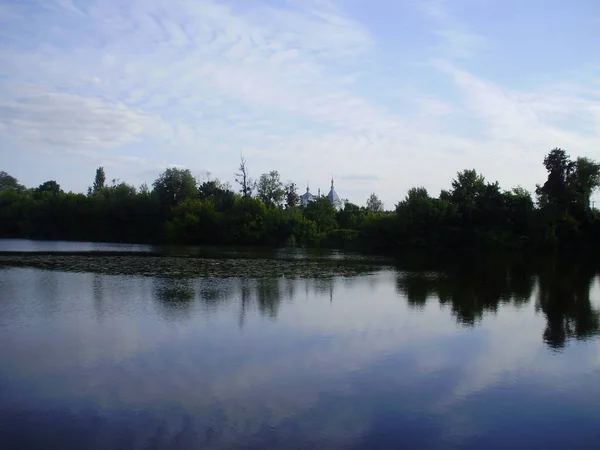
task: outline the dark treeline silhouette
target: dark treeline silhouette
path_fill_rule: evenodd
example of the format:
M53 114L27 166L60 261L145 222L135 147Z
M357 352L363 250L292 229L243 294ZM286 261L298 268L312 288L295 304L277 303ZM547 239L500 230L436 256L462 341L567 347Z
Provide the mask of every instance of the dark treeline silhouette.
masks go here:
M587 158L571 159L564 150L554 149L548 153L543 162L548 174L547 180L536 188L535 199L524 189L502 190L497 182L491 183L473 169L459 172L449 188L433 198L423 187L412 188L393 211L385 211L382 202L372 193L365 208L348 202L338 212L325 196L318 198L304 207L299 206L297 187L292 183L283 184L277 170L261 175L257 181L250 177L247 162L243 158L235 180L240 186L239 193L218 179L197 183L189 170L169 168L149 187L143 184L139 189L115 179L108 185L103 168L99 168L87 195L62 191L57 181L48 181L33 189L27 189L6 172L0 172L0 237L120 242L233 245L294 245L348 247L391 253L426 250L433 252L455 251L465 249L506 250L592 248L600 245L600 215L590 204L590 197L600 183L600 165Z

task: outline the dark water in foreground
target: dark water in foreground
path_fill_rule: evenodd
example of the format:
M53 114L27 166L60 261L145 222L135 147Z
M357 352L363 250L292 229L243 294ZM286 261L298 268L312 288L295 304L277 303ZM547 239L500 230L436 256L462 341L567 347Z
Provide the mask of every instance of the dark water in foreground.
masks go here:
M98 261L64 259L57 267L33 259L14 268L6 259L0 266L0 449L185 449L189 448L290 449L460 448L477 449L524 448L600 448L600 289L597 269L569 261L489 265L458 262L447 271L411 272L357 262L351 269L323 261L309 264L270 260L215 262L202 266L201 277L180 270L181 260L148 258ZM135 266L143 263L166 270L175 263L171 276L124 274L129 263Z

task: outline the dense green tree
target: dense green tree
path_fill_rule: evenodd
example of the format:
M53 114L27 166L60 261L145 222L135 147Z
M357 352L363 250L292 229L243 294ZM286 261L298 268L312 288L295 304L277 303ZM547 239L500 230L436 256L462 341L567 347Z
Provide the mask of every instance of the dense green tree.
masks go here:
M285 205L287 209L292 208L298 205L300 200L299 196L297 192L297 188L296 184L292 182L288 182L284 188L285 192Z
M203 200L212 200L214 203L215 210L222 212L230 209L233 207L235 199L235 194L231 190L229 185L217 179L215 180L205 181L199 186L198 190L199 198Z
M543 236L543 241L546 245L563 247L580 246L590 237L591 230L595 229L597 219L589 207L589 200L593 192L598 186L600 182L600 165L589 158L579 158L573 162L564 150L555 148L545 156L544 165L548 173L548 177L545 183L536 187L539 208L539 218L537 222L538 234Z
M359 206L349 202L344 204L344 208L337 212L336 217L337 222L340 228L345 229L359 229L360 226L365 216L364 212Z
M396 206L397 224L397 240L404 247L421 249L427 247L438 250L444 245L453 246L456 240L455 234L458 222L458 208L449 200L438 199L430 197L426 189L422 187L416 187L409 190L405 199Z
M242 158L240 177L241 195L233 192L227 184L209 179L198 186L188 170L169 168L154 182L152 192L144 184L138 189L117 179L107 185L103 168L99 168L90 195L63 192L56 181L48 181L33 189L26 189L14 178L4 172L0 173L0 237L90 240L94 241L198 244L293 245L322 246L368 249L397 254L435 254L489 250L518 251L541 250L598 250L600 246L600 215L589 207L590 197L600 182L600 165L589 158L570 159L564 150L554 149L543 159L549 178L535 190L539 201L535 204L529 192L519 187L505 192L497 182L491 183L473 169L459 172L448 190L442 190L438 197L431 197L424 187L411 188L393 211L384 212L374 197L366 208L348 202L338 212L326 197L320 197L301 208L297 207L296 185L290 183L283 189L278 173L274 171L261 177L257 198L251 196L254 184L248 176L246 164ZM286 208L279 207L285 201Z
M172 213L172 219L166 223L166 235L169 242L181 244L210 244L221 243L221 235L219 227L220 223L220 214L216 211L213 199L207 199L189 198L184 200L174 207Z
M332 203L325 197L320 197L315 200L310 202L305 208L305 216L316 224L316 229L318 233L327 233L334 230L336 227L336 210Z
M171 208L180 202L186 199L193 198L197 195L196 181L191 173L188 169L181 169L173 167L165 170L153 184L153 191L162 206L167 210Z
M257 194L264 204L270 207L276 206L280 206L284 199L285 193L284 187L279 174L276 170L273 170L268 173L262 174L259 179L256 185Z
M542 186L538 185L535 192L538 196L538 201L542 207L550 204L554 204L559 208L561 212L565 212L567 205L567 179L574 168L574 164L564 150L559 148L555 148L546 155L544 159L544 165L548 173L548 177L546 181Z
M505 194L506 198L505 202L508 225L512 227L516 238L522 243L525 240L530 240L530 235L534 225L535 215L534 203L530 193L522 187L518 186Z
M297 208L291 208L286 211L284 222L286 241L293 243L307 243L315 236L317 228L315 222L304 215L301 209Z
M8 189L12 189L20 192L24 190L24 187L20 184L19 184L17 179L4 171L0 171L0 191Z
M258 199L249 197L238 197L235 202L231 211L228 212L228 228L229 232L228 241L238 244L254 244L259 243L264 239L266 227L265 220L267 213L267 209L263 203Z
M367 208L374 212L382 212L384 208L384 204L383 203L378 197L375 193L372 193L367 200L367 205L366 203Z
M600 164L588 158L580 157L575 162L573 171L571 172L567 182L571 191L570 193L574 205L581 210L589 211L590 205L590 198L592 194L600 185Z
M47 181L43 183L36 189L36 193L39 194L43 195L47 194L52 195L58 195L61 191L60 185L55 181L51 180L52 181Z
M477 173L474 169L469 170L465 170L457 174L457 178L452 181L452 189L450 192L450 199L459 206L462 212L466 213L470 213L476 208L477 200L485 194L486 188L485 178Z
M105 174L104 169L103 167L99 167L96 171L94 182L90 192L91 194L96 195L100 193L105 187L106 178Z

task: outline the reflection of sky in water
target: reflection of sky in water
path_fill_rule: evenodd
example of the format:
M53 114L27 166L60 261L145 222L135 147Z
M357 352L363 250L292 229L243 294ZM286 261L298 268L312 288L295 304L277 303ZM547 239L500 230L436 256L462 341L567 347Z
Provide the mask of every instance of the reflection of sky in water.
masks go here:
M136 252L134 251L144 252L151 251L154 247L147 245L132 244L110 243L78 242L76 241L40 241L21 239L0 239L0 251L20 251L24 252L37 251L62 251L67 252L78 251L82 252L89 251L121 251Z
M64 435L58 447L94 442L97 447L145 448L149 445L185 447L192 442L210 443L212 448L227 448L236 443L255 449L267 444L283 448L304 448L308 445L359 448L411 445L441 448L458 444L474 448L506 448L512 435L524 441L534 437L546 448L575 441L587 443L599 438L600 348L596 339L570 340L562 351L550 350L543 340L546 318L535 306L537 287L532 290L530 303L507 300L484 311L474 325L459 325L451 303L440 304L427 290L422 304L407 303L396 274L388 270L372 276L313 280L269 279L227 279L181 280L51 272L27 269L0 270L0 416L14 432L38 429L39 439ZM597 302L598 288L593 284L591 303Z

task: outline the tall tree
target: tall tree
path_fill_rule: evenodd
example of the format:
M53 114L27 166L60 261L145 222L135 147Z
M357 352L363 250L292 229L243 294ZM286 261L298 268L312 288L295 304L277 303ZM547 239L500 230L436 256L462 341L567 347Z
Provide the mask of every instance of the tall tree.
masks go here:
M246 161L242 156L238 170L240 171L237 173L235 173L235 182L240 185L240 192L244 198L248 198L252 196L253 190L254 192L255 183L249 175Z
M92 189L92 193L95 195L102 191L103 188L104 190L106 179L105 173L103 167L99 167L96 171L94 182Z
M384 209L384 205L383 203L378 197L375 193L371 193L367 201L367 208L374 212L382 212Z
M224 183L217 179L204 181L198 188L199 197L203 200L212 200L217 211L223 211L232 208L235 200L235 194L232 192L228 183Z
M475 169L467 170L457 173L457 178L452 181L452 190L450 194L452 201L463 206L474 207L476 200L485 194L486 189L485 178L477 173Z
M194 198L197 194L196 181L189 169L167 168L153 184L154 192L157 196L163 208L170 208L187 198Z
M540 205L543 206L552 203L558 206L562 209L566 209L568 201L567 196L567 180L574 168L575 162L571 161L565 150L556 147L547 154L544 159L544 165L548 173L547 181L541 186L537 185L536 192Z
M279 171L273 170L268 173L262 174L259 179L257 185L257 193L259 198L268 206L279 206L282 202L285 195L285 191L278 172Z
M488 190L484 177L480 175L474 169L458 172L456 179L452 181L452 189L449 197L450 201L456 205L462 217L462 225L465 235L472 233L477 221L478 209L481 205L482 201ZM440 197L446 199L444 192L444 197Z
M288 182L285 187L285 203L287 209L294 207L298 205L300 199L297 190L297 186L292 182Z
M306 218L312 220L316 225L317 231L321 233L326 233L335 229L337 225L336 218L336 214L337 212L334 206L327 197L319 197L308 203L304 211Z
M50 180L43 183L36 189L36 193L41 194L47 194L58 195L61 191L60 185L55 181L54 180Z
M22 191L25 187L18 183L18 180L4 171L0 171L0 191L7 189L13 189L17 191Z
M340 228L347 229L357 229L362 222L365 216L364 209L358 206L349 202L346 202L343 209L337 212L337 221Z
M412 202L421 199L429 200L430 198L427 189L424 187L413 187L408 190L406 197L404 201L407 202Z
M590 207L590 198L592 194L600 185L600 166L597 162L585 157L578 157L574 164L574 168L569 177L568 184L571 192L574 197L572 201L587 211Z

